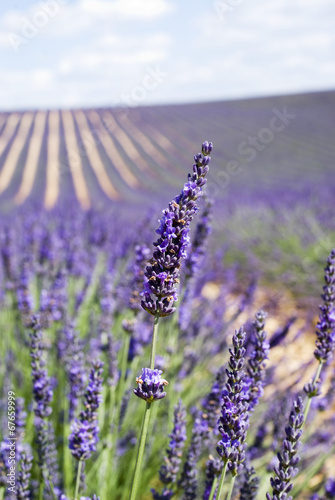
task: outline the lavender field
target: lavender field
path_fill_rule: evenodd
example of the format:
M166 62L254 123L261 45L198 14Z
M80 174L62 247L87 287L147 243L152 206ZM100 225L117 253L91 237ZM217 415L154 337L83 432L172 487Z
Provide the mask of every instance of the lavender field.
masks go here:
M333 354L335 343L335 259L334 92L202 104L89 110L0 113L0 313L1 391L0 498L69 500L178 499L244 499L335 498L335 376Z

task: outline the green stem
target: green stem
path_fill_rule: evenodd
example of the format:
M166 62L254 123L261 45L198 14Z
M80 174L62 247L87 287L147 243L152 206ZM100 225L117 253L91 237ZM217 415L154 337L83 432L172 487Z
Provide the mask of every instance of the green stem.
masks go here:
M0 487L0 500L3 500L4 499L4 495L5 489L4 487Z
M219 477L215 476L213 481L211 490L209 498L209 500L213 500L216 489L217 488L218 478Z
M157 342L158 333L158 329L159 315L156 315L155 317L154 324L152 341L151 346L150 368L151 369L153 370L155 367L156 346Z
M232 495L233 490L235 482L235 480L237 476L236 475L232 477L229 490L227 497L227 499L225 500L230 500Z
M75 493L74 500L79 500L79 490L80 482L81 472L83 461L81 460L79 460L77 474L75 490Z
M220 500L222 494L222 490L225 478L226 472L228 465L228 459L225 463L221 476L219 485L218 490L218 492L216 498L218 500Z
M304 422L304 426L305 425L310 408L311 404L312 398L307 396L305 400ZM314 378L313 380L313 384L315 384L319 378L320 376L323 365L323 363L324 362L320 361Z
M145 446L146 439L148 428L150 416L151 403L146 403L146 407L144 415L139 446L136 461L135 469L133 479L132 487L130 495L129 500L137 500L137 492L139 479Z

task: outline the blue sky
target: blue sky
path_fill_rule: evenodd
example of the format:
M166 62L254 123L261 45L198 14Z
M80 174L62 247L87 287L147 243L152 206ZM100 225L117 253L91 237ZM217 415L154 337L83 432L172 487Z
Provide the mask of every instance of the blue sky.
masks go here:
M335 2L331 0L224 0L200 0L179 2L170 0L48 0L35 2L23 0L2 2L0 8L0 106L1 110L40 108L81 107L124 105L134 106L151 104L207 101L335 89Z

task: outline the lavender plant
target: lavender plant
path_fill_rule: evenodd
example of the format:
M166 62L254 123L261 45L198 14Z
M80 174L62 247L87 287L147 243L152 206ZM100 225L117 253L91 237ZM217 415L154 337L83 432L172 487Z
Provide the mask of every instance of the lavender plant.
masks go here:
M160 235L158 240L153 244L156 248L145 272L144 290L142 294L143 298L141 304L144 310L155 316L154 326L151 346L150 369L142 369L146 377L144 382L139 379L139 385L151 389L141 398L147 401L143 422L134 475L130 496L130 500L135 500L149 422L151 403L155 400L156 386L160 387L161 383L154 369L155 365L156 348L159 318L171 314L175 311L174 302L178 299L177 286L179 282L181 259L187 256L186 250L189 244L189 236L190 224L197 210L197 200L203 193L203 187L206 182L206 175L209 169L210 155L213 145L207 141L202 144L202 152L194 156L193 173L188 175L188 181L184 186L182 192L169 205L168 209L164 210L160 225L156 232ZM142 394L140 389L135 394Z
M149 222L139 226L139 205L132 201L84 213L72 204L47 213L35 206L2 216L0 222L0 399L0 500L6 499L10 468L8 442L7 392L15 393L16 497L32 500L127 500L132 470L138 476L131 494L133 499L203 498L207 500L219 499L226 493L246 499L264 496L267 488L269 498L307 497L317 491L318 498L333 498L332 463L335 447L333 346L334 342L334 251L330 254L325 273L325 285L317 332L316 358L319 365L317 376L305 386L306 401L303 405L296 393L312 363L308 358L308 331L313 319L313 302L310 296L307 308L297 295L287 306L286 293L280 294L279 275L275 289L262 269L276 266L284 253L277 247L277 257L266 263L260 226L272 227L269 239L279 245L277 225L284 223L283 206L287 201L293 211L296 202L283 193L279 208L268 193L257 193L257 220L248 211L255 201L246 194L232 197L228 189L223 203L216 199L212 208L200 201L208 167L211 146L205 142L203 152L196 156L192 173L182 191L163 212L152 258L145 269L151 241ZM303 367L290 362L290 349L301 345L303 334L306 339L302 355L307 355ZM231 327L238 316L246 326L235 333L231 350L227 353ZM252 307L268 309L270 343L265 332L265 314L260 309L252 326ZM304 429L309 401L320 393L311 406L314 425ZM321 228L335 227L331 216L316 216ZM309 282L318 278L315 259L309 273ZM290 260L301 261L302 255L290 247ZM263 217L262 207L271 202L271 212ZM175 315L177 295L183 307ZM304 234L304 247L310 243L311 234ZM191 227L198 209L198 226ZM298 219L299 239L304 221ZM287 424L286 410L294 404ZM219 454L213 456L220 435ZM229 486L224 478L231 471ZM209 231L210 217L215 230ZM143 278L146 286L140 295ZM87 383L88 365L92 368ZM240 241L241 231L248 235ZM146 414L142 420L141 404ZM299 465L299 480L295 480Z

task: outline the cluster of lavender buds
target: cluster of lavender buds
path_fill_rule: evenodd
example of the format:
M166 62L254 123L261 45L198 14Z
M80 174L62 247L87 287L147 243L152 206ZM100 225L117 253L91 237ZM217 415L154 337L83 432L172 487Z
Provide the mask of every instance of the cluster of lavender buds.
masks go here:
M201 411L195 410L194 413L194 425L193 425L191 441L186 458L180 480L179 479L178 486L183 488L184 492L183 496L184 500L193 500L197 498L198 480L197 464L201 454L203 435L207 428L202 419Z
M21 468L18 473L17 482L17 500L30 500L30 490L29 485L31 474L32 464L33 458L32 456L28 456L24 453L21 458L20 462Z
M233 348L229 349L230 355L229 366L230 370L226 369L227 379L226 387L222 393L222 399L221 416L219 420L219 430L222 437L217 446L217 451L224 463L228 463L228 468L235 477L241 469L245 456L245 443L247 431L249 426L248 409L248 402L245 400L243 391L245 372L243 371L245 350L244 345L246 334L242 326L233 336Z
M276 477L271 477L270 481L273 492L271 496L268 492L267 494L267 500L292 500L292 496L287 496L293 487L291 480L298 473L298 469L296 467L300 460L297 453L301 445L300 439L302 432L302 428L304 424L304 408L302 400L300 397L294 402L293 407L289 417L289 424L285 429L286 438L283 442L281 450L277 455L279 461L279 465L274 467L274 470Z
M169 207L163 211L163 216L160 221L160 228L156 231L160 237L153 245L157 248L153 253L153 258L149 261L150 265L146 267L142 305L143 309L155 316L166 316L172 314L175 310L174 303L177 299L177 284L179 283L181 259L187 257L186 250L189 244L189 238L190 224L197 209L196 201L202 194L206 181L205 177L209 169L210 155L213 145L205 141L202 146L202 152L194 156L195 162L193 166L193 174L189 174L188 181L184 186L182 192L169 203Z
M167 490L166 485L170 486L176 482L182 457L182 452L186 439L186 410L181 401L181 399L174 409L174 426L171 434L169 435L170 439L169 448L166 450L167 454L164 459L164 463L161 467L159 472L160 480L165 486L163 492L159 495L155 490L151 490L155 500L167 498L168 493L172 495L172 491Z
M206 476L205 489L203 497L203 500L209 500L211 492L213 483L215 478L220 476L223 468L223 461L219 458L215 458L210 455L206 463ZM216 496L213 497L216 498Z
M263 311L259 311L255 316L254 328L256 329L255 336L252 340L254 345L254 349L251 354L248 362L248 366L246 370L247 374L244 380L244 391L249 405L248 410L250 414L254 409L258 403L259 399L263 394L264 378L265 374L264 369L266 365L265 360L267 360L269 355L270 347L268 340L266 338L267 334L264 330L267 314Z
M133 390L134 394L138 397L145 400L148 404L161 399L166 396L166 392L164 392L164 386L168 385L168 382L164 379L161 378L162 371L157 369L143 368L140 376L136 378L137 388Z
M199 221L196 226L195 231L194 237L192 241L191 251L188 256L185 262L185 271L184 276L186 281L194 277L194 276L200 268L205 252L205 245L208 237L211 231L211 224L210 226L211 219L212 203L210 200L206 200L205 208L202 213Z
M100 360L92 361L92 366L89 377L89 382L84 395L84 405L85 409L81 411L79 418L75 419L71 426L71 433L69 437L69 447L73 456L78 460L86 460L91 456L92 452L96 451L96 445L98 441L98 436L99 430L97 416L97 412L102 399L100 394L102 383L102 378L103 364Z
M242 485L240 489L240 500L254 500L257 494L259 486L259 478L255 475L255 471L253 467L244 466L244 480Z
M44 463L46 446L47 446L47 422L46 420L52 412L51 405L53 394L50 378L48 377L47 370L43 368L45 365L45 361L42 356L43 350L42 334L40 329L39 316L37 315L32 318L32 322L34 325L32 332L30 333L31 345L30 353L31 358L34 404L34 411L37 418L36 424L37 426L37 438L40 446L39 447L40 455L39 457L41 466Z
M215 380L209 393L203 401L202 404L203 410L202 417L204 421L207 425L207 433L205 433L204 438L208 438L211 432L217 433L217 424L220 413L221 403L221 397L222 391L226 382L226 372L222 366L217 372Z
M320 311L319 320L316 333L317 337L316 344L317 348L314 353L316 359L322 363L329 361L332 357L335 346L335 249L333 249L328 258L325 270L325 285L323 288L324 292L322 295L323 303L320 307Z
M62 338L58 345L60 353L65 365L65 369L69 383L69 392L68 396L69 400L69 420L72 421L74 417L80 400L84 392L87 379L87 376L85 372L83 347L79 337L79 335L74 326L73 322L69 322L64 328L62 332Z

